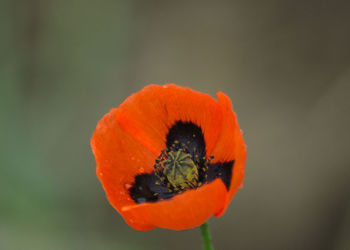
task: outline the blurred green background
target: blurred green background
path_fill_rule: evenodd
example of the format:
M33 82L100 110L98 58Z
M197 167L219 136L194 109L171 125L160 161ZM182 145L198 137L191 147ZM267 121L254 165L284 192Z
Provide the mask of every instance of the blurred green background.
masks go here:
M240 190L223 217L211 220L214 243L218 249L250 250L261 249L350 249L350 204L349 200L350 82L350 5L348 1L298 1L286 0L210 1L72 0L32 0L28 1L0 0L0 113L0 246L1 250L24 249L35 250L60 249L201 249L201 241L198 229L179 232L159 229L148 232L138 232L130 228L108 203L101 186L95 175L95 163L88 143L98 121L110 108L118 106L126 97L150 83L162 84L172 82L214 95L218 91L223 91L231 98L248 146L245 187Z

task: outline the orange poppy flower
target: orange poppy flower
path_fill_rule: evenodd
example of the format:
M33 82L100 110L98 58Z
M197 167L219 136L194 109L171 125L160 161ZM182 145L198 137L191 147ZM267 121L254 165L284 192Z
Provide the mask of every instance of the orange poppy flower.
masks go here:
M139 92L128 97L118 108L114 108L100 120L91 140L91 145L97 164L97 175L103 186L109 201L131 227L138 230L150 230L157 227L179 230L193 228L201 225L212 215L217 217L222 215L238 189L242 184L244 176L244 165L246 157L246 150L240 129L228 97L221 92L217 93L218 101L206 94L172 84L167 84L163 86L149 85Z

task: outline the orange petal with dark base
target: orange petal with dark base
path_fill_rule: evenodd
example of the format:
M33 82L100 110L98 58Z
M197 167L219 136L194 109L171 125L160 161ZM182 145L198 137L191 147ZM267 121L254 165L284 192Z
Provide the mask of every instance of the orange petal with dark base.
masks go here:
M217 217L222 215L225 211L228 205L237 191L241 186L243 181L245 172L244 165L246 158L246 147L243 140L242 133L237 122L236 117L233 111L230 99L224 94L220 92L217 93L219 103L222 108L225 117L219 139L212 153L215 156L214 161L220 161L224 162L227 161L234 160L233 173L231 180L231 184L228 197L223 208L219 213L215 214Z
M192 122L201 127L205 139L207 152L211 152L215 146L221 130L223 119L223 113L221 108L216 100L207 94L205 94L172 84L167 84L160 88L159 89L159 97L166 106L168 120L168 124L173 125L175 122L180 120L185 122L188 121Z
M139 92L128 97L118 108L119 111L117 119L120 126L124 130L139 142L158 156L165 145L164 139L170 125L168 122L167 116L166 105L159 97L159 90L162 86L153 85L149 85Z
M201 127L205 138L207 151L212 151L219 136L223 120L223 113L221 107L215 99L206 94L172 84L167 84L163 86L155 85L149 85L139 92L130 96L118 107L121 111L118 117L118 121L122 128L155 154L159 154L164 147L164 139L170 127L177 121L190 121Z
M221 210L226 200L227 192L226 188L222 181L218 179L211 183L194 190L188 190L181 194L175 196L170 200L166 200L154 203L145 203L123 207L121 212L129 225L134 227L134 223L140 221L145 222L147 226L143 228L138 227L139 230L149 230L150 227L158 227L177 230L182 230L197 227L210 218L213 214L217 213Z
M145 173L151 173L153 169L154 160L156 156L148 149L138 142L121 128L117 121L119 109L113 109L100 120L91 140L91 145L97 164L97 175L101 182L105 190L109 200L115 208L119 211L122 206L134 204L136 203L130 198L127 187L133 183L135 175Z

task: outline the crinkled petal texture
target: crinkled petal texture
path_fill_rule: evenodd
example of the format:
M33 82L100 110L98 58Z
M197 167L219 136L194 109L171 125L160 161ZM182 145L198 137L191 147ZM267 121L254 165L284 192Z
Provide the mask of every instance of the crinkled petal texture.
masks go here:
M138 230L148 230L159 227L177 230L189 229L199 226L213 215L218 216L222 215L238 189L242 184L244 176L244 166L246 155L244 141L229 99L225 94L217 92L218 101L206 94L172 84L160 85L149 85L139 92L130 96L117 108L113 109L100 120L91 140L91 145L97 164L97 174L104 188L108 199L113 206L124 218L129 225ZM178 121L189 121L201 127L205 139L207 156L214 156L213 162L221 162L234 161L232 178L229 191L219 178L196 189L188 190L169 199L156 202L136 203L130 196L128 189L134 181L135 176L144 173L152 173L155 160L166 146L166 136L171 126Z

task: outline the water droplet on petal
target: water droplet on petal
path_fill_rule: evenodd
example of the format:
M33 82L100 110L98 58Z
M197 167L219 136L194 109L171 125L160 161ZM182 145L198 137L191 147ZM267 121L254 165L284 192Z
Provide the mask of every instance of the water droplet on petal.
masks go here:
M146 199L142 197L138 198L135 200L139 203L142 203L146 202Z

